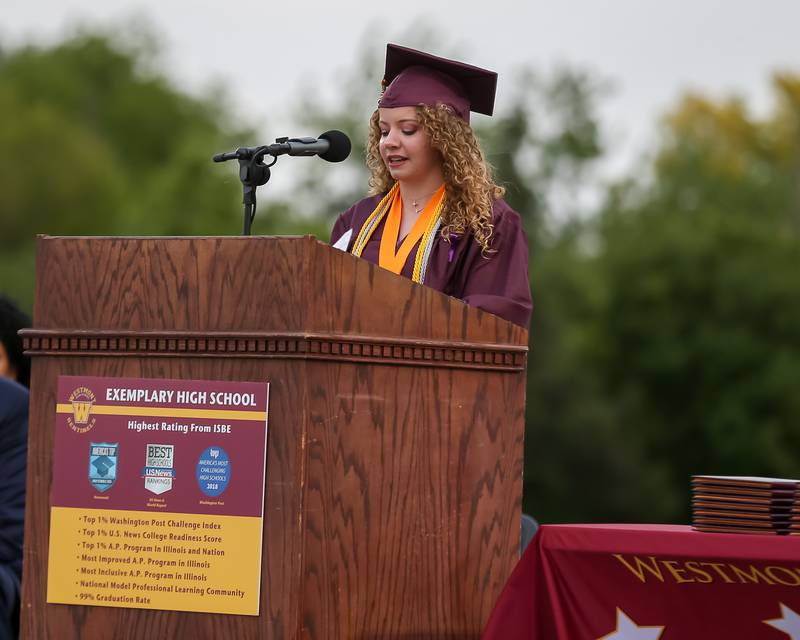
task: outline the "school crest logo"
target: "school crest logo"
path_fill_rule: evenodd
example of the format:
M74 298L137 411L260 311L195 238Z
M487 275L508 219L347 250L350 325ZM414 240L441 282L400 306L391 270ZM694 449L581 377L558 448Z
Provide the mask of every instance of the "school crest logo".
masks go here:
M143 472L144 476L144 485L147 490L157 495L161 494L172 489L175 476L174 467L174 451L175 445L159 444L146 444L146 465Z
M72 406L72 415L67 415L67 423L72 430L78 433L85 433L92 429L96 422L96 418L92 413L92 409L96 399L94 393L86 387L79 387L72 392L69 397L69 402Z
M93 487L100 492L104 492L111 488L115 483L117 476L118 451L119 443L90 443L89 468L89 480Z

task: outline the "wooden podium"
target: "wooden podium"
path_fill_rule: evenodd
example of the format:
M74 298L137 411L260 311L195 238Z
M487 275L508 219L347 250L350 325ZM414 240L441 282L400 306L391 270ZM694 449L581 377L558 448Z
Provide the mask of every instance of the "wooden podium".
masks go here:
M33 358L21 625L24 639L266 639L477 638L519 554L527 333L523 329L310 238L73 238L38 238L35 327L23 333L27 351ZM61 375L213 380L267 381L271 384L260 615L246 616L46 604L50 496L57 379Z

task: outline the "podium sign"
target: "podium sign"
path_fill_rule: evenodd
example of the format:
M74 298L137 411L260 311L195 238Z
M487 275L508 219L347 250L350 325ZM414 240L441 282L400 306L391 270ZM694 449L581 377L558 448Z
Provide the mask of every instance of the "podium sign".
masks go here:
M259 615L267 423L268 385L264 383L59 376L56 412L47 601L57 603Z

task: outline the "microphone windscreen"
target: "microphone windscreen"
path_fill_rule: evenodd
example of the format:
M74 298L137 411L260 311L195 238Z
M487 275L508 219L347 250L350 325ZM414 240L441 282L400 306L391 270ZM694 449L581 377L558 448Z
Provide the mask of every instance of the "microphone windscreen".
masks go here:
M320 135L319 138L329 141L329 149L324 153L319 155L320 158L330 162L340 162L346 159L349 155L351 151L351 142L347 135L340 131L336 130L331 130Z

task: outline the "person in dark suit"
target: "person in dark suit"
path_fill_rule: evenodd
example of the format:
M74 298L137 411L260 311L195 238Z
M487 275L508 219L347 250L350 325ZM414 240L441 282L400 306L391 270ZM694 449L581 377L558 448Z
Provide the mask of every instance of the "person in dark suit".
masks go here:
M0 376L15 380L26 387L30 387L30 359L23 354L23 344L22 339L18 334L18 330L31 327L31 319L10 299L4 295L0 294Z
M20 589L22 565L28 423L28 389L16 382L0 376L0 474L0 640L9 640L18 638L19 628Z

